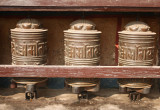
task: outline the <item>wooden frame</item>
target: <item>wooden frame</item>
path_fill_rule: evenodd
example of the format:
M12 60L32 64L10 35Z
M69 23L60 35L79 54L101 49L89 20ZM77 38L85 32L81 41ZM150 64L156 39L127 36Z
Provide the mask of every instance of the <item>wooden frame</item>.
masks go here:
M55 66L37 66L19 65L15 66L11 65L0 65L0 77L62 77L69 78L67 77L74 78L160 78L160 67L158 66L127 66L104 66Z
M156 66L150 67L138 67L132 66L134 67L106 66L88 66L84 67L80 66L59 66L61 65L55 66L56 65L48 66L31 66L25 65L21 66L21 65L17 66L9 65L0 65L0 77L62 77L83 78L160 78L160 67ZM160 12L160 0L106 0L27 0L23 1L17 0L1 0L0 3L0 11L99 11L104 12L102 11L113 12Z
M160 12L160 1L158 0L27 0L23 1L17 0L1 0L0 3L0 11L103 11L122 12Z

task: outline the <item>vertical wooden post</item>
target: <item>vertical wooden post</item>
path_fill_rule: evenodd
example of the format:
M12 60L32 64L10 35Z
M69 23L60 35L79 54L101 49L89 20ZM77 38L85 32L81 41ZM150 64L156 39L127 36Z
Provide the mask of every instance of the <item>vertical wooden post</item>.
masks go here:
M118 65L118 40L119 42L118 32L121 31L122 19L122 17L120 16L118 17L117 18L117 28L116 35L115 48L115 65Z

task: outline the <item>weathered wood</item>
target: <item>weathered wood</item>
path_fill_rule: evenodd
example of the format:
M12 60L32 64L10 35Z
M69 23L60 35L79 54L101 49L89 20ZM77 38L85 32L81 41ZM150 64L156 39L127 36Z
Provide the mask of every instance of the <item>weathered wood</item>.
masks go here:
M0 68L0 77L58 77L82 78L160 78L160 67L158 66L142 66L136 67L128 66L130 67L120 66L31 66L21 65L17 66L9 65L1 65Z
M44 0L24 0L1 0L0 3L0 11L110 11L123 12L127 11L133 12L131 11L138 12L160 12L160 1L158 0Z
M77 6L113 6L126 7L130 7L128 6L133 7L160 7L160 1L158 0L1 0L0 3L1 6L39 6L37 7L42 6L70 6L68 7Z
M89 7L51 7L47 6L43 7L23 6L25 7L19 6L0 6L0 11L87 11L102 12L160 12L160 8L158 7L154 8L156 7L115 7L105 6L97 7L93 7L87 6Z
M139 8L137 7L138 8L132 7L109 7L105 6L99 7L32 7L28 6L30 7L26 7L16 6L17 7L11 6L0 6L0 11L88 11L92 12L90 11L99 12L160 12L160 8L158 7L159 8L143 7L145 8L141 7Z

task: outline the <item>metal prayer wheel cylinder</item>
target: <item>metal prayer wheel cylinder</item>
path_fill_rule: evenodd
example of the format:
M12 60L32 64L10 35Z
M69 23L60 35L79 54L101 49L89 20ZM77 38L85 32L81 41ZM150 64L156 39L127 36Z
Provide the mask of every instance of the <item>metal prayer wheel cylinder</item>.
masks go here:
M146 24L142 22L138 21L128 23L125 27L125 30L118 32L119 34L119 48L118 65L121 66L153 66L156 58L156 39L155 35L156 33L149 31L150 27ZM150 90L152 83L152 79L138 79L134 78L136 79L120 79L118 80L120 88L120 92L127 92L136 91L136 92L144 94L148 94L150 91Z
M119 32L119 50L118 65L121 66L150 66L154 65L155 58L156 54L156 40L155 35L156 33L149 31L150 27L146 24L142 22L136 21L135 22L131 22L126 25L124 31Z
M17 23L16 28L12 29L11 30L11 45L12 61L12 65L45 65L47 62L47 41L46 37L47 33L48 30L42 28L42 24L35 19L22 19ZM46 78L12 78L14 79L12 81L16 82L18 84L22 84L26 85L26 99L30 99L30 100L36 97L36 89L35 85L38 83L40 83L46 81Z
M65 65L77 65L81 66L86 65L88 66L99 65L100 55L100 33L102 32L95 30L95 24L90 21L86 20L77 20L71 24L71 29L64 31L65 40L64 38L65 46Z
M95 66L99 65L100 55L100 36L101 32L96 30L95 27L97 26L92 22L87 20L83 20L83 19L81 20L77 20L71 23L70 25L70 29L64 31L64 43L65 51L64 49L65 55L65 65L78 66ZM99 79L93 78L67 78L65 82L65 83L68 88L69 85L72 89L72 92L77 93L79 93L83 91L98 91L99 87Z
M42 26L37 20L33 19L23 19L18 22L15 29L11 29L11 46L12 60L12 64L15 65L39 65L46 64L47 60L47 43L46 39L47 29L43 29Z

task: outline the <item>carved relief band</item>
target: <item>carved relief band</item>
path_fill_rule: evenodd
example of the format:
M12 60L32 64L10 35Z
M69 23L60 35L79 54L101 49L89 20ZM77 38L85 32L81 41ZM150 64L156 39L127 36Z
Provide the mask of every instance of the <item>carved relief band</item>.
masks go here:
M77 20L73 22L72 22L70 26L70 29L64 31L64 45L65 51L64 49L65 57L65 65L78 66L95 66L99 65L100 57L100 34L101 32L96 30L95 27L96 25L92 22L88 20ZM97 78L67 78L65 81L65 85L67 88L71 88L73 93L81 94L83 98L83 93L90 92L97 92L99 89L100 80ZM78 98L80 98L79 96L78 94Z
M78 64L83 65L97 65L99 64L100 56L100 43L99 45L100 40L98 39L97 39L99 36L95 39L95 38L90 37L89 42L84 36L84 39L73 39L75 40L66 37L68 36L65 34L66 38L65 39L65 63L68 65L74 65L72 64L80 65Z
M19 44L15 42L12 41L11 43L12 49L11 48L12 55L17 56L15 55L22 56L43 56L46 52L46 42L42 42L30 43L19 43Z
M128 36L128 37L129 38L125 38L123 37L127 37L127 36L122 34L120 34L119 37L120 38L119 41L119 64L120 66L124 65L129 66L135 65L144 66L152 66L154 62L156 53L156 46L155 48L156 39L153 38L153 36L146 36L148 35L144 36Z
M157 33L152 32L149 30L150 28L146 23L138 21L128 23L125 27L125 30L119 32L119 45L118 50L119 48L118 61L118 65L121 66L151 66L155 65L156 55L156 39L155 34ZM141 94L148 94L150 91L152 84L152 79L141 78L141 79L134 78L129 79L121 78L122 79L118 79L119 87L119 91L125 93L129 93L129 98L134 101L136 100L140 100L141 96Z
M12 65L45 65L47 62L47 39L46 41L47 32L48 30L43 28L41 23L35 19L29 18L27 19L23 19L19 21L16 25L16 28L12 29L11 30L11 45L12 61ZM36 99L37 97L36 83L40 83L44 82L48 79L46 78L38 78L32 77L34 78L14 78L13 77L12 82L19 84L25 85L26 90L25 93L25 99L28 100Z
M11 46L12 60L12 64L15 65L37 65L46 64L47 60L47 42L46 38L47 30L42 28L41 30L41 24L35 20L33 19L23 19L25 20L21 20L17 25L15 29L11 29ZM31 22L33 23L30 23Z

